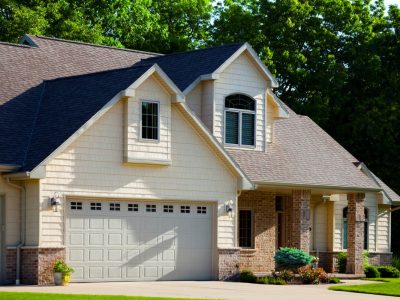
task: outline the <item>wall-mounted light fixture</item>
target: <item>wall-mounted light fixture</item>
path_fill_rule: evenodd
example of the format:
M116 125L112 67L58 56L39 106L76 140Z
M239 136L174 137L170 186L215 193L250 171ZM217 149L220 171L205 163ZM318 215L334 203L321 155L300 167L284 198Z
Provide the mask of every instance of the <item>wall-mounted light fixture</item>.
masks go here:
M231 204L229 203L225 205L225 212L228 213L228 214L233 212L233 208Z
M61 205L61 197L58 192L54 193L53 197L51 197L49 201L52 209L55 213L56 212L58 211L58 207L62 206Z

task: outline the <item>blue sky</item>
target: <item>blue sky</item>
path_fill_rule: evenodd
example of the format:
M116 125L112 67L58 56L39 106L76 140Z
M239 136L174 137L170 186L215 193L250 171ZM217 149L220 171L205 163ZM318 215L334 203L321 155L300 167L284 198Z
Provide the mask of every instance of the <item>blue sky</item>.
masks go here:
M385 0L385 5L388 6L391 4L395 4L400 5L400 0Z

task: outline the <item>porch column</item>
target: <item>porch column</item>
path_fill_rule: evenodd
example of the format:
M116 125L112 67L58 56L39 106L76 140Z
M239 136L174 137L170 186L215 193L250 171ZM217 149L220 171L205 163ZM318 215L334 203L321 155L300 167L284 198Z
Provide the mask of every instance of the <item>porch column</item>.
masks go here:
M310 247L310 206L311 190L292 190L292 231L291 242L292 246L305 251L309 253Z
M355 274L364 274L363 265L364 227L364 203L365 193L349 193L347 196L348 200L347 223L347 258L346 273Z

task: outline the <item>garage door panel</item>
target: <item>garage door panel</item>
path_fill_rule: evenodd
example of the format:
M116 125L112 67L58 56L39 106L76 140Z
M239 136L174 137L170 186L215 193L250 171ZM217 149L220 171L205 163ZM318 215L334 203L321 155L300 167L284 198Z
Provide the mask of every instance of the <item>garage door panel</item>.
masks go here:
M82 209L78 211L70 210L67 222L67 261L76 271L72 276L72 281L128 281L151 280L205 280L211 278L212 235L211 207L207 206L201 211L196 205L184 205L188 213L181 213L181 205L174 204L151 204L139 203L135 206L128 203L119 202L119 211L111 210L111 206L116 208L115 201L96 201L96 210L91 210L91 200L82 202ZM153 209L155 205L156 212L146 211L148 208Z

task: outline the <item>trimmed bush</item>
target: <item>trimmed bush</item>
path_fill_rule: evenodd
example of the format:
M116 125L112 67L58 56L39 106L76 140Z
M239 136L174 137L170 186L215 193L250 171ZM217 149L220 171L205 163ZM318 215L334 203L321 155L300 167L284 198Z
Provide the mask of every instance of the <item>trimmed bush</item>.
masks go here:
M373 266L369 266L365 267L364 271L367 278L380 278L380 273L377 267Z
M336 255L337 261L337 268L339 273L345 273L346 271L347 258L347 254L346 252L342 252Z
M308 265L313 261L313 257L304 251L300 250L301 249L285 247L278 249L274 257L278 270L295 270L301 267Z
M346 273L347 255L347 253L346 252L342 252L336 255L337 261L337 268L339 273ZM369 267L369 262L368 260L369 254L367 250L364 250L363 253L363 264L364 270L368 265Z
M400 256L396 255L395 254L392 258L392 266L398 268L396 269L400 270Z
M269 277L265 277L264 283L266 284L279 285L286 285L287 283L283 278L268 276Z
M286 282L290 282L292 281L294 277L294 273L290 270L285 270L281 271L278 275L277 278L281 278Z
M400 271L396 268L392 266L380 266L377 268L379 272L381 277L384 278L399 278L400 276Z
M257 281L257 277L252 273L254 272L248 271L242 271L240 274L240 282L252 283L256 283Z
M329 284L337 284L341 282L339 278L335 277L328 277L327 282Z

